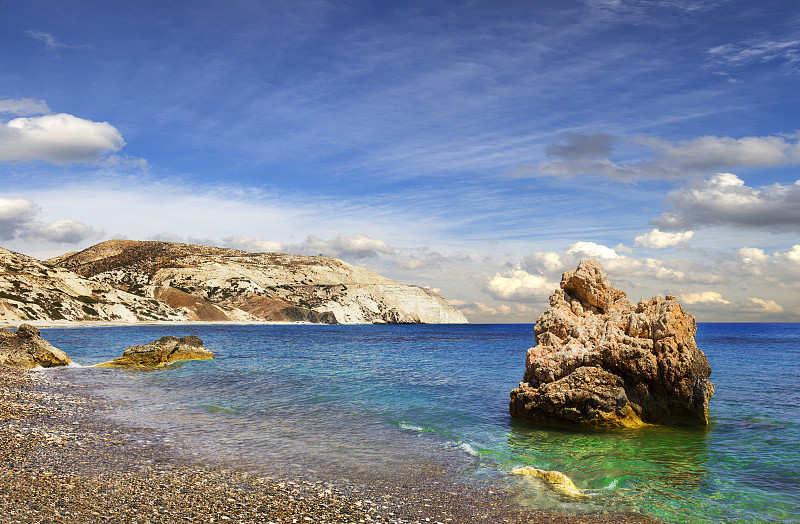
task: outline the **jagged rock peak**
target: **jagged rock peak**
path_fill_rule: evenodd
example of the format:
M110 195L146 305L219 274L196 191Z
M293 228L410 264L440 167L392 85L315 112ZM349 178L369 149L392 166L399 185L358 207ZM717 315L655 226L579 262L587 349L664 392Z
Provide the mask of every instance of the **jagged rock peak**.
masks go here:
M695 344L696 323L694 317L681 308L674 296L654 297L648 301L642 300L635 306L626 298L624 292L614 289L598 260L583 260L575 270L564 273L560 286L550 297L551 307L538 318L534 331L537 345L527 350L526 369L521 385L511 392L510 413L514 416L544 424L577 427L633 427L656 423L704 425L708 423L708 404L715 387L708 379L711 370L706 357Z

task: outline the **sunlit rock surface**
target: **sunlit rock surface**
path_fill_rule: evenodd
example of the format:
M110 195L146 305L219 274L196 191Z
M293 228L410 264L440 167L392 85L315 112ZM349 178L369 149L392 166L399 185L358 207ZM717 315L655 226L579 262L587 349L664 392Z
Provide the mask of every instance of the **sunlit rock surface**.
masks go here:
M23 324L17 329L16 333L11 330L5 329L0 329L0 364L25 369L29 369L37 367L51 367L67 365L72 362L63 351L56 348L42 338L39 330L27 324Z
M121 367L144 368L157 368L166 366L176 362L188 360L202 360L214 358L213 352L204 347L201 339L193 334L179 338L168 336L162 337L155 341L145 345L136 345L125 349L122 356L112 361L97 365L97 367Z
M511 392L510 413L514 416L547 425L593 428L636 427L646 424L708 424L708 404L715 387L708 379L711 370L706 357L695 344L696 323L693 316L682 309L673 296L655 297L635 305L626 298L625 293L613 288L597 260L583 260L576 270L564 273L560 287L550 295L551 307L540 316L535 325L536 345L527 351L525 374L520 386Z

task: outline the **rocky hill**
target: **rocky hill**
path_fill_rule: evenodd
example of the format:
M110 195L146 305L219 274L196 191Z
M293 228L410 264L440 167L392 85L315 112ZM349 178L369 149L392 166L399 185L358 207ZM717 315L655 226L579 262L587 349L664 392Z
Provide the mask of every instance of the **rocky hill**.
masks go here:
M186 320L186 316L163 303L148 297L129 293L104 282L84 278L66 269L54 267L27 256L0 248L0 320L13 321L40 320L93 320L116 321L167 320Z
M164 306L163 315L171 314L193 320L243 320L306 321L318 323L465 323L466 319L439 295L424 288L399 284L373 272L330 257L311 257L272 253L253 253L231 249L163 242L111 240L78 252L51 259L52 271L65 271L129 296L139 297Z

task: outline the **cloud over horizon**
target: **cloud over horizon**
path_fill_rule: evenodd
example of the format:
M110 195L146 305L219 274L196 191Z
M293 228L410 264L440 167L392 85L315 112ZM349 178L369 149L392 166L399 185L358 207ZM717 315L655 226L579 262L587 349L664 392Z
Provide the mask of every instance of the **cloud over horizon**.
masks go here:
M0 198L0 240L13 240L17 238L22 238L33 243L48 242L63 244L78 244L85 241L98 239L103 234L87 225L72 219L59 219L46 224L35 219L40 212L39 206L29 199L12 199Z

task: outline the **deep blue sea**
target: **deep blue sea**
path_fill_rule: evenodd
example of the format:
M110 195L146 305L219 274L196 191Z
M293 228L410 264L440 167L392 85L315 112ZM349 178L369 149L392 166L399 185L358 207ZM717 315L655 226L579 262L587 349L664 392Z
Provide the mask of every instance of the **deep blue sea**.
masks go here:
M454 478L518 492L521 505L563 512L633 511L671 522L800 522L800 324L699 324L696 342L709 358L716 392L710 403L711 422L708 428L663 427L605 432L581 432L544 428L511 418L508 413L509 392L522 379L526 350L534 343L533 324L523 325L390 325L158 326L43 329L43 336L83 367L113 359L130 345L148 343L163 335L198 335L217 357L151 372L86 367L47 371L119 402L110 418L134 426L153 428L198 458L293 474L303 472L319 479L367 479L376 472L409 473L423 471L430 462L452 468ZM512 468L525 465L558 470L568 475L587 496L578 500L566 500L535 481L509 474Z

